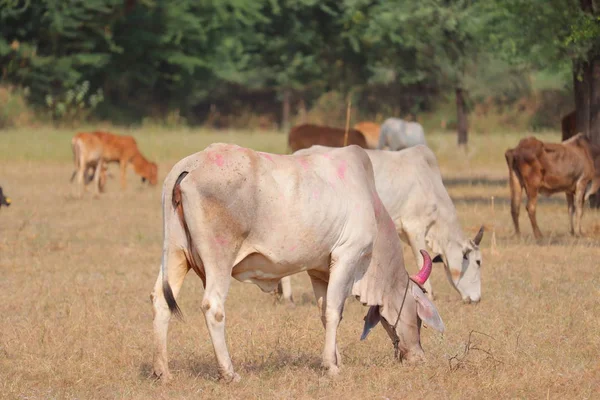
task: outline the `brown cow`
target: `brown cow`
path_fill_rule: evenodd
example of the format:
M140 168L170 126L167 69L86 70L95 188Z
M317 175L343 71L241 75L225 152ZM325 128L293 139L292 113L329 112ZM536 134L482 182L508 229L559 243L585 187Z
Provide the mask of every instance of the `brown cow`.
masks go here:
M129 163L133 165L135 173L142 177L143 182L148 180L151 185L157 184L157 165L145 159L139 151L137 144L134 138L130 136L121 136L98 131L92 133L79 133L72 139L73 149L76 160L76 174L79 174L78 182L81 184L86 171L90 166L94 166L96 170L101 172L100 177L94 173L98 189L101 188L100 182L103 172L101 165L112 162L119 162L121 173L121 188L126 189L126 170Z
M356 123L353 128L361 132L365 137L367 144L370 149L376 149L379 141L380 125L376 123L367 121Z
M570 222L570 233L574 235L581 234L581 221L584 201L600 187L600 180L596 174L589 140L581 133L564 142L560 143L545 143L532 136L521 140L516 148L507 150L505 156L509 171L509 181L511 193L511 212L517 236L520 232L518 219L521 200L522 191L524 187L528 198L526 206L536 239L540 239L542 235L536 220L536 206L538 194L550 195L559 192L565 192L567 198ZM575 214L575 227L573 223L573 214Z
M562 141L568 140L570 138L574 136L577 132L576 110L573 111L562 117L561 121Z
M296 126L291 129L288 138L288 144L293 152L305 148L309 148L313 145L320 145L332 147L344 147L344 140L345 130L337 128L310 124L302 124ZM349 129L348 134L347 145L355 144L363 148L368 148L365 137L360 131L353 129Z

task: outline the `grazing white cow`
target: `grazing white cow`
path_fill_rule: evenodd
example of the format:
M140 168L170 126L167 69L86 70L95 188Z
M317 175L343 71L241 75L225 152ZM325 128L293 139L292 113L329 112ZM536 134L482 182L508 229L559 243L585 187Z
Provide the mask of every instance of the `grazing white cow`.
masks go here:
M443 184L440 171L434 154L428 147L420 145L397 152L374 150L366 150L373 166L377 191L381 200L391 217L402 240L409 244L419 265L424 261L419 250L428 249L438 255L433 262L443 262L449 281L466 303L477 302L481 299L481 283L480 270L482 257L479 247L483 234L483 225L473 240L467 238L461 228L454 205ZM297 151L295 155L318 154L328 152L331 148L323 146L313 146L310 148ZM282 281L284 299L291 301L291 284ZM425 285L429 298L433 299L433 291L429 280Z
M205 289L201 305L222 377L225 381L240 380L233 367L225 340L225 302L231 279L257 284L263 291L271 292L282 277L303 271L309 273L326 332L322 362L332 376L337 374L341 361L336 342L336 333L346 298L351 294L370 308L363 336L380 320L404 358L410 361L424 358L419 338L421 321L443 332L444 326L435 307L427 298L420 287L427 279L431 265L428 256L420 274L410 279L403 265L402 248L393 223L376 193L371 163L359 146L350 146L319 155L283 156L257 152L233 145L213 144L203 151L187 157L176 164L166 178L163 188L164 243L161 268L152 295L155 339L154 374L163 378L170 378L167 360L167 333L171 312L180 313L175 299L189 270L193 269L201 277Z
M392 151L397 151L417 145L426 145L426 142L424 132L422 125L417 122L407 121L397 118L387 118L381 126L377 149L383 149L386 147Z

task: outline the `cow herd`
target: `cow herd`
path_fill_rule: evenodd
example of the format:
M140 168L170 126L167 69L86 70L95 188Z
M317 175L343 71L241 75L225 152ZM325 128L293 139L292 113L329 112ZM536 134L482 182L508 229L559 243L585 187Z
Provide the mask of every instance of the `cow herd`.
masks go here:
M483 225L473 239L464 235L453 202L444 186L436 157L427 144L421 124L390 118L381 125L365 121L348 130L309 124L292 127L287 142L293 154L269 154L231 144L216 143L179 161L166 176L162 189L163 233L162 261L152 295L154 339L154 376L168 381L167 331L171 315L182 316L176 300L188 271L193 270L202 280L204 291L201 304L221 377L226 381L238 381L225 338L225 302L232 279L258 285L263 292L273 293L279 286L285 300L293 302L290 275L306 272L310 278L325 333L322 361L330 376L338 374L341 362L336 335L346 300L351 295L367 308L361 340L380 322L401 359L410 362L424 359L420 338L422 323L443 333L445 326L433 302L433 289L428 279L434 263L442 263L449 282L465 303L478 303L482 298L481 279L482 256L479 246L483 236ZM523 189L528 197L526 206L536 238L542 237L536 221L537 194L567 193L571 234L580 234L584 200L600 188L600 178L594 163L600 152L580 133L561 143L545 143L532 137L521 140L516 148L505 151L511 195L511 212L516 232L520 233L518 216ZM158 182L157 165L142 156L133 137L97 132L76 134L71 141L75 166L71 181L76 178L80 191L93 181L95 194L102 192L108 176L107 163L119 162L121 187L126 188L126 169L131 163L136 174L153 186ZM402 241L410 247L420 272L410 277L405 268ZM0 188L0 207L11 204Z

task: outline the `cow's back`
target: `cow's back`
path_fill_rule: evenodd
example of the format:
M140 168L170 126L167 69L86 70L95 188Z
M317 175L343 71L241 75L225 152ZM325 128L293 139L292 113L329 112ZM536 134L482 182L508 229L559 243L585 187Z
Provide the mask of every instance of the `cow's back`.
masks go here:
M234 234L236 238L243 238L238 250L238 262L253 252L261 253L274 263L324 262L338 243L355 240L372 240L377 228L373 210L373 195L375 188L370 161L365 152L354 146L335 150L327 154L300 157L270 154L226 144L214 144L196 155L195 163L198 167L191 171L180 184L186 218L192 213L198 216L196 227L189 227L202 241ZM363 227L362 231L353 229L353 225ZM229 241L224 239L220 243L225 246Z
M314 145L320 145L332 147L344 147L345 130L337 128L325 126L321 126L312 124L303 124L293 127L290 131L288 138L288 144L292 152L302 149L308 148ZM359 131L355 129L349 129L347 141L347 145L357 145L363 148L368 148L365 136Z
M396 152L392 151L368 150L367 153L373 165L377 190L382 201L397 226L402 226L408 223L422 224L423 217L433 220L443 219L446 225L453 225L457 220L456 210L444 185L436 158L432 151L427 146L419 145ZM410 219L414 217L414 222Z
M106 132L98 131L92 133L101 140L103 147L103 156L106 160L115 161L122 159L129 159L138 153L137 143L133 137L124 135L117 135Z

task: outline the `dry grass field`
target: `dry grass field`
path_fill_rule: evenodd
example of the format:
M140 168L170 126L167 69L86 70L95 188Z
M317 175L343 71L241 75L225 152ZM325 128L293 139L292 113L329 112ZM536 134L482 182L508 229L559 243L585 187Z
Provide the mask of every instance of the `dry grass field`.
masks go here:
M117 179L108 180L107 193L96 199L90 192L81 199L74 198L75 187L68 182L73 166L69 140L74 131L41 130L0 132L0 184L14 203L0 212L0 397L20 399L189 398L239 399L264 398L383 399L416 398L439 399L600 399L600 214L586 208L583 226L586 238L569 237L566 204L561 194L539 203L538 218L545 239L535 242L524 209L521 216L523 238L513 238L503 153L526 134L473 135L467 154L455 150L455 135L436 133L428 136L456 205L464 231L474 236L480 224L496 229L497 255L491 252L490 229L483 238L482 301L477 305L463 305L457 292L451 288L440 266L431 275L437 297L435 302L447 327L444 336L425 328L421 337L428 361L416 366L403 365L393 359L393 346L379 325L364 343L359 340L366 308L349 298L338 334L344 365L338 379L329 379L319 365L324 335L307 275L293 276L295 308L274 303L273 296L261 292L258 287L234 281L226 304L228 343L241 383L227 385L218 381L215 358L200 307L203 289L199 277L189 273L178 301L187 320L172 322L169 337L169 354L174 380L166 386L152 379L152 314L149 296L157 275L161 253L161 185L149 188L130 172L127 191L121 191ZM134 130L126 133L135 135L144 154L159 163L160 183L177 159L204 148L210 142L225 141L272 152L285 151L285 135L258 133L214 133L199 131ZM416 271L410 253L404 252L410 273ZM558 141L558 132L541 135L546 140ZM492 194L496 202L494 215L489 204Z

